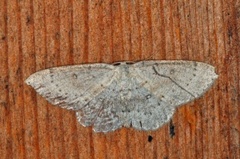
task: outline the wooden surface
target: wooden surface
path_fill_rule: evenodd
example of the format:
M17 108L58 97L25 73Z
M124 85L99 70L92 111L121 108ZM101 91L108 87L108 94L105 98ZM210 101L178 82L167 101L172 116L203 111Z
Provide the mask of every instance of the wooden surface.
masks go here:
M39 158L81 158L85 159L92 158L131 158L135 159L142 158L166 159L179 158L210 158L235 159L240 158L240 58L240 0L126 0L120 1L114 0L63 0L0 0L0 150L0 158L4 159ZM77 123L74 112L62 109L48 103L31 88L24 83L25 79L35 71L55 66L86 63L105 62L109 63L117 61L128 60L136 61L148 59L177 59L201 61L215 66L219 78L211 89L202 97L177 109L172 121L156 131L146 132L123 128L117 131L106 134L96 134L89 128L85 128Z

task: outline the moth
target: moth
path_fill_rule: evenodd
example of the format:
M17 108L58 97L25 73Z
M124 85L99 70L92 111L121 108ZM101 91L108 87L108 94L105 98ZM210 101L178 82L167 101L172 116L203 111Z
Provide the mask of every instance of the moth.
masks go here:
M122 127L132 127L139 130L156 130L171 119L177 107L202 96L212 85L218 76L214 71L214 67L206 63L191 61L169 61L164 60L160 61L121 62L110 64L101 63L66 66L51 68L39 71L27 78L25 82L32 87L42 96L48 100L51 104L75 111L78 122L84 126L93 126L94 132L106 132L113 131Z

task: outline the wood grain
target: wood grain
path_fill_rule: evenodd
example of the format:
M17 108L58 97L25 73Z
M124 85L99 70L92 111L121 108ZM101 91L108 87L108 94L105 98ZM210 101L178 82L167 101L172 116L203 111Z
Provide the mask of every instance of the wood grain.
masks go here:
M240 0L234 0L225 1L221 0L125 0L120 1L112 0L54 0L50 1L44 0L0 0L0 143L1 147L0 154L2 159L41 158L158 158L168 159L177 158L228 158L235 159L240 158L240 31ZM219 77L213 87L202 97L177 109L172 121L156 131L146 132L123 128L117 131L105 134L95 133L89 128L85 128L77 123L74 112L62 109L51 105L23 82L31 74L39 70L55 66L101 62L109 63L123 60L136 61L150 59L164 60L169 59L177 59L201 61L215 66Z

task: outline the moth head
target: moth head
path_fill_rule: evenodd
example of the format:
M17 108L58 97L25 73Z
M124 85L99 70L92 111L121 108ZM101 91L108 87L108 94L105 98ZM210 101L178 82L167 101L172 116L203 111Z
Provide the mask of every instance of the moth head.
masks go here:
M130 61L126 61L124 62L117 62L113 63L114 66L125 65L131 65L135 63L136 62Z

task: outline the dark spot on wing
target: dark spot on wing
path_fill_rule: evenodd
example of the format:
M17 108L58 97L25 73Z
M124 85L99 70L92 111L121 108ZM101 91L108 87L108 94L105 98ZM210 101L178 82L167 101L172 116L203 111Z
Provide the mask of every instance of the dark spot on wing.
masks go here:
M146 97L146 99L150 99L151 97L151 95L149 93Z
M170 74L174 74L175 72L174 68L173 70L172 68L170 71Z
M125 63L128 65L131 65L135 63L131 61L129 61Z
M142 127L142 123L143 122L139 121L140 127Z
M78 79L76 78L78 77L75 73L72 75L74 79Z

